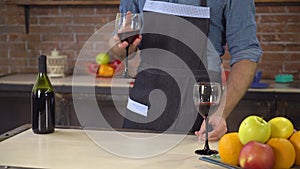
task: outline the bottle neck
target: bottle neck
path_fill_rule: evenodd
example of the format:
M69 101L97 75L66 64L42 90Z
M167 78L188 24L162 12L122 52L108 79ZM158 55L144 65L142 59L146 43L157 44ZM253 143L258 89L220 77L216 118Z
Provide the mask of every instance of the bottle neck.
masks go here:
M40 72L39 70L38 75L38 77L43 78L43 77L47 77L47 74L44 72Z
M39 66L38 64L39 69L36 82L35 83L33 88L33 92L34 92L40 89L46 89L48 91L53 91L53 88L49 79L47 75L46 62L46 57L45 55L41 55L38 60L38 62Z
M46 56L45 55L41 55L39 58L39 73L43 73L46 74L47 72L46 60Z

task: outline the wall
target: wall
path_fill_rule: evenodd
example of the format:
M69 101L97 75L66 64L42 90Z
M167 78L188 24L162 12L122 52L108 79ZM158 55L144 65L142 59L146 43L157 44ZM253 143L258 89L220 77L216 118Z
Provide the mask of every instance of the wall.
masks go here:
M63 54L68 55L68 67L71 69L75 62L84 44L89 37L106 23L114 20L115 13L118 11L118 5L78 6L30 6L29 34L25 33L24 7L15 5L6 5L4 0L0 0L0 73L27 72L37 72L37 56L41 53L49 54L52 49L56 48ZM273 79L276 74L284 71L288 73L294 73L296 79L300 79L299 75L300 67L300 16L300 8L299 3L278 3L274 4L270 3L257 3L257 17L258 31L257 35L265 52L259 66L264 72L263 77L269 79ZM230 55L227 53L224 57L225 66L228 67Z
M296 78L300 79L299 73L300 69L300 8L299 4L295 6L292 4L288 6L271 6L257 5L257 10L258 37L260 39L261 45L264 51L263 59L260 66L264 71L265 75L269 77L273 77L275 73L280 73L281 71L289 73L294 73L295 77Z
M256 3L257 36L263 49L263 56L262 60L259 64L259 69L263 70L263 78L274 79L275 75L279 73L292 73L295 79L300 79L300 32L300 8L299 3ZM229 56L227 52L225 56L226 60L225 63L227 63L226 66L228 66L228 60Z
M37 58L41 53L48 54L55 48L59 50L62 55L67 55L68 59L68 67L71 69L75 62L82 48L90 37L95 32L105 24L114 20L116 11L118 13L118 6L114 5L80 6L30 6L29 34L26 34L25 27L25 22L24 9L22 6L12 5L5 5L4 0L0 0L0 15L4 17L0 17L0 72L4 73L25 72L37 72Z

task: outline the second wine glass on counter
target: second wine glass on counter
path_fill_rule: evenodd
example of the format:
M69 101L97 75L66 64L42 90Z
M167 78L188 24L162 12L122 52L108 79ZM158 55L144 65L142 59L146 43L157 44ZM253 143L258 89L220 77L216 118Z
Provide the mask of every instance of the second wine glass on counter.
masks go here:
M209 116L210 116L215 112L216 112L220 103L221 91L221 87L220 83L214 82L197 82L194 86L193 93L193 97L194 103L196 106L196 108L205 121L205 145L203 149L197 150L195 152L196 154L203 155L209 155L216 154L219 152L218 151L210 149L209 147L208 138L208 128Z
M128 47L127 45L126 49L125 67L124 74L124 78L130 78L128 71L128 61L129 49L130 45L134 42L135 39L139 37L141 28L142 26L142 17L140 14L136 13L117 13L115 23L115 27L116 33L120 40L122 42L126 41L128 43Z

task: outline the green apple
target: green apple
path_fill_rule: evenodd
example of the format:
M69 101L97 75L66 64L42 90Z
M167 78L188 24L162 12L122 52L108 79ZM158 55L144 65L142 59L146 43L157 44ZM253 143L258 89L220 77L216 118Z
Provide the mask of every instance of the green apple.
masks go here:
M241 143L245 145L246 144L251 141L257 141L263 143L267 142L269 139L271 135L271 129L270 124L269 124L262 118L258 116L252 115L247 117L241 122L241 123L239 127L238 133Z
M110 60L110 56L106 53L100 53L98 54L97 54L96 58L96 62L99 64L108 64Z

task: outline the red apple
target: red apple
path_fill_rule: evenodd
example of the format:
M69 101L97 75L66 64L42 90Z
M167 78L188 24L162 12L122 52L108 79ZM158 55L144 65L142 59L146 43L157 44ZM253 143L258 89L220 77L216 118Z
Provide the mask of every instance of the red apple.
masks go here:
M115 70L115 74L118 75L122 73L125 67L124 65L120 60L116 59L114 60L108 64L110 66L114 68Z
M239 164L242 168L247 169L271 169L273 166L275 162L275 155L272 149L269 145L261 143L257 141L251 141L246 144L245 144L240 153L239 158Z
M113 61L108 64L115 69L121 64L121 61L117 59L113 60Z

